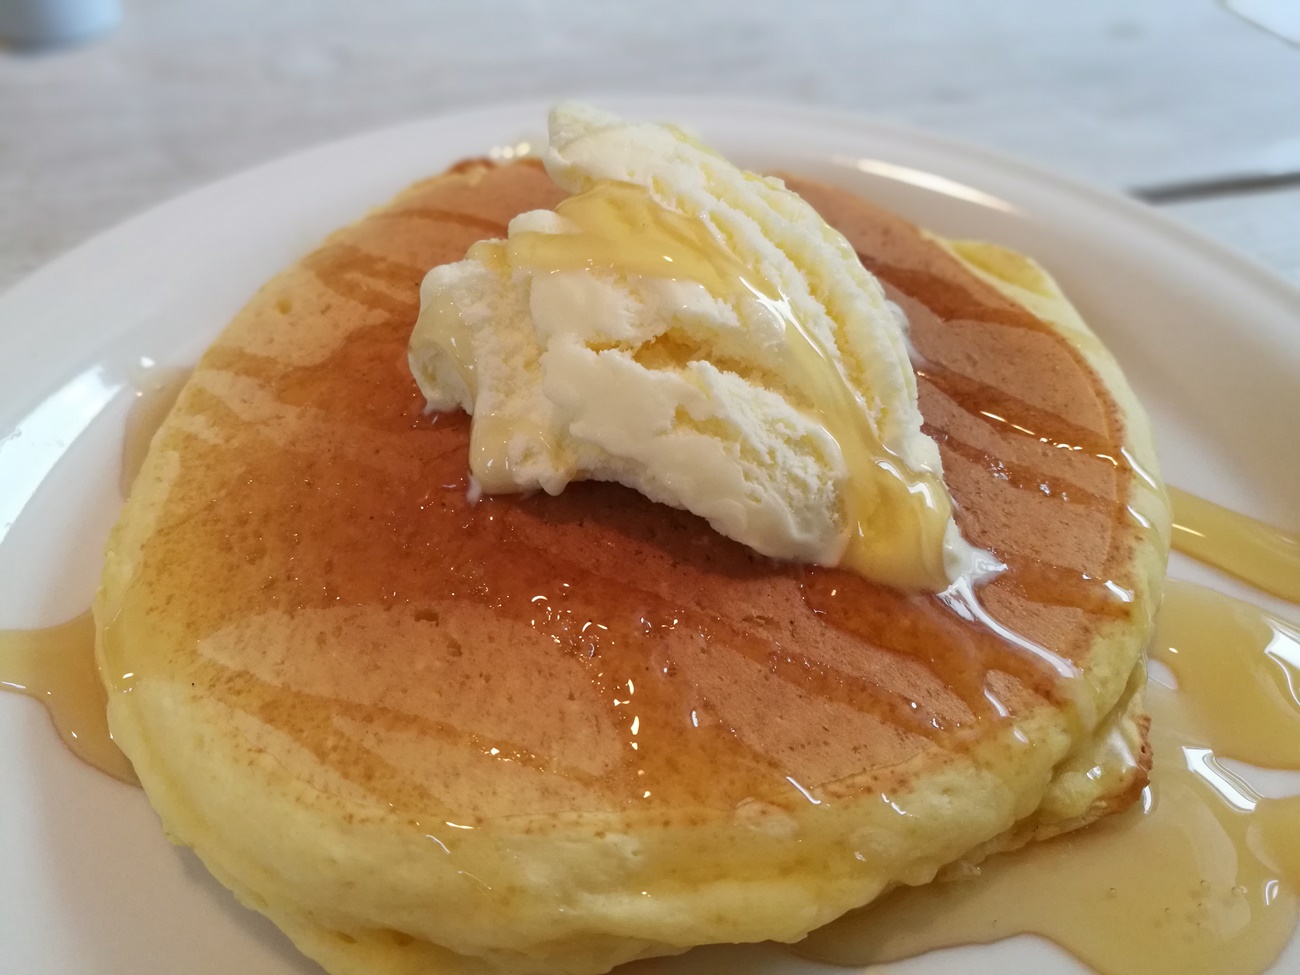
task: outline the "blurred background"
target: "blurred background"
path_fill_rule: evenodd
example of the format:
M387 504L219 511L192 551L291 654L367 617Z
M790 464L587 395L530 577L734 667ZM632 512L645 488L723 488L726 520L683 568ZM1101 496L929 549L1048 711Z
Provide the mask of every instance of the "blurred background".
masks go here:
M0 49L0 290L79 241L177 193L297 149L417 117L501 101L624 93L738 96L838 108L877 115L1012 153L1090 181L1155 200L1162 209L1300 282L1300 1L1239 0L1240 13L1215 0L1093 0L1081 4L1035 0L801 0L797 2L665 0L651 4L566 0L442 2L427 0L121 0L121 22L92 38L35 48L12 27L15 6L53 0L0 0L11 7L7 42Z

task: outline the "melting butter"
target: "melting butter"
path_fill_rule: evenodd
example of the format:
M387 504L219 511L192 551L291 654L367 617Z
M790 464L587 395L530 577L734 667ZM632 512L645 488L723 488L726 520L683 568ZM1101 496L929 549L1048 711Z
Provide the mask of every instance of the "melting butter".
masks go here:
M1173 517L1172 545L1176 550L1228 572L1265 591L1293 602L1300 602L1300 537L1175 488L1168 488Z
M1262 610L1186 583L1170 581L1151 653L1178 677L1177 692L1153 681L1148 698L1154 759L1150 785L1138 806L1086 829L986 861L977 878L900 889L873 905L813 933L797 950L812 957L850 966L892 961L944 947L989 942L1024 933L1043 935L1106 975L1255 975L1269 966L1294 934L1300 885L1300 798L1263 799L1217 758L1227 754L1257 764L1300 769L1300 704L1287 680L1300 660L1300 630Z
M833 351L799 321L779 289L745 265L714 236L700 218L672 211L658 204L643 186L607 180L559 204L556 211L578 228L576 233L557 234L525 232L512 235L505 247L509 265L547 271L585 270L695 281L717 298L755 298L784 324L785 354L798 378L799 391L817 419L838 444L846 462L845 511L850 540L839 564L863 575L907 589L941 591L949 585L944 559L944 541L952 515L951 502L939 476L912 468L878 440L868 410L844 374Z
M550 441L544 424L534 416L525 419L505 417L481 410L475 413L470 442L471 469L479 473L475 490L490 493L511 492L516 485L509 448L512 437L526 424L528 437L554 455L555 445ZM452 363L471 398L478 398L478 377L470 329L453 293L439 289L422 292L421 316L431 323L428 335ZM509 272L505 243L500 240L479 240L468 249L466 257L504 274Z

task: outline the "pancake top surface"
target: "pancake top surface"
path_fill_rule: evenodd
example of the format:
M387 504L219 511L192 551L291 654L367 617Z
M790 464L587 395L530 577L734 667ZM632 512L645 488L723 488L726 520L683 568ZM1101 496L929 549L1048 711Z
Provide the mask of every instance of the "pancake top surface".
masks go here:
M861 789L890 789L924 751L961 751L1008 712L1061 705L1063 692L1051 669L1034 655L932 596L906 596L845 572L774 563L716 534L702 521L612 484L575 484L559 496L466 498L468 420L461 414L429 416L406 366L406 343L418 310L418 285L428 266L458 259L475 239L501 235L515 212L554 205L561 195L538 166L460 169L411 189L268 285L207 353L158 439L128 511L140 540L131 582L112 601L107 660L112 672L184 682L268 730L258 743L310 781L340 783L398 810L453 812L459 821L576 810L730 809L751 796L787 806ZM1120 413L1102 382L1067 341L977 279L912 227L837 190L796 185L849 238L910 317L926 431L937 439L963 534L1007 563L1008 571L978 593L982 606L1005 627L1086 669L1095 664L1097 628L1125 620L1132 607L1107 596L1105 580L1131 590L1137 528L1124 514L1134 474L1119 460L1125 439Z

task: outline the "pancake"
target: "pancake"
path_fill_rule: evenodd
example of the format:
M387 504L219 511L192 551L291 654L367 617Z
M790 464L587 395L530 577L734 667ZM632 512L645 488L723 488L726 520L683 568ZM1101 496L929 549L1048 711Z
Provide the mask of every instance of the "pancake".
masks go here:
M919 884L1007 847L1081 825L1132 801L1146 780L1141 656L1163 575L1166 516L1143 416L1114 364L1081 324L1054 322L1051 281L1003 252L941 242L840 190L791 181L852 243L909 315L927 431L938 441L961 532L1008 567L976 593L904 594L843 571L773 562L713 532L703 521L612 484L576 483L559 496L467 498L467 417L427 414L405 361L422 276L528 209L553 206L561 196L538 165L467 162L400 195L264 286L206 353L157 436L111 537L95 613L111 726L173 841L192 847L216 877L333 973L584 973L709 942L791 941L898 883ZM1012 297L1017 289L1043 299L1041 318Z

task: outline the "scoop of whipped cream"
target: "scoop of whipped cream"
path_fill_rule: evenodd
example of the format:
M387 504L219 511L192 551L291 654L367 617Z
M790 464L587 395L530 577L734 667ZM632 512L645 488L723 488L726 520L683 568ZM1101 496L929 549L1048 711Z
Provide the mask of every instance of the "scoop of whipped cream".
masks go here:
M554 182L573 195L553 211L528 211L510 222L507 240L479 242L461 262L433 268L421 286L421 312L410 343L410 367L431 408L472 413L470 468L478 489L488 493L542 489L555 495L576 479L610 479L705 518L718 531L770 557L849 567L877 581L907 589L943 590L979 560L956 529L935 443L923 433L903 316L845 239L777 179L746 173L670 125L632 124L583 105L566 103L552 111L545 165Z

